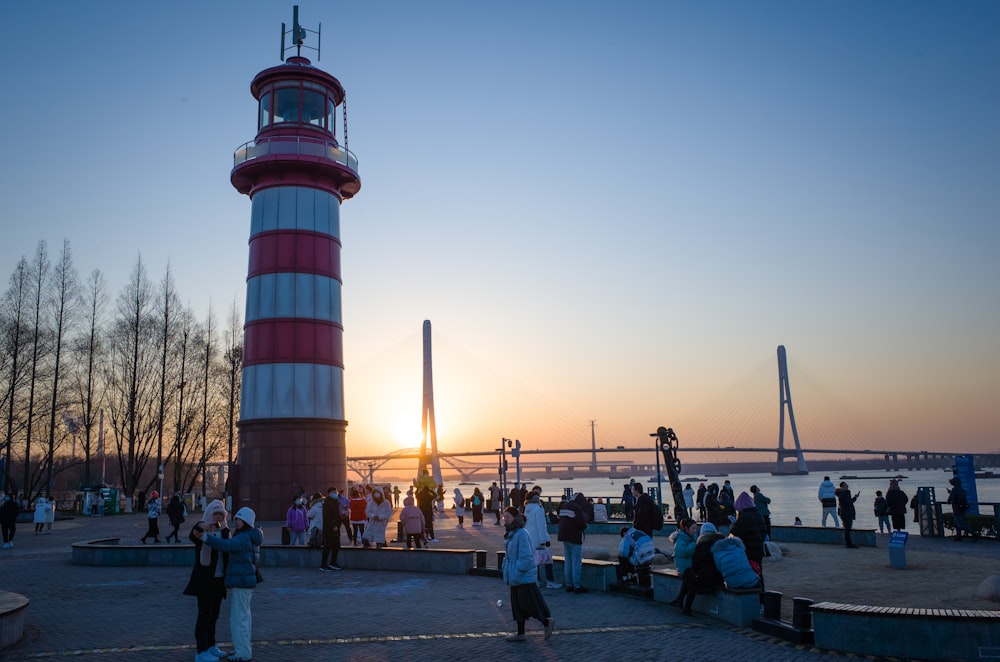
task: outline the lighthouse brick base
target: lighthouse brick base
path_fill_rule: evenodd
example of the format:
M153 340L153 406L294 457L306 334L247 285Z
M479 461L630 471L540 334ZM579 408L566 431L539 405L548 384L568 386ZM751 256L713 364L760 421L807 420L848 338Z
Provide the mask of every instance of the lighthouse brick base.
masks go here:
M317 419L285 419L279 420L246 422L239 425L240 449L240 469L238 490L233 503L234 510L243 505L251 505L260 520L284 522L286 512L300 487L305 488L308 494L318 491L325 494L327 488L334 485L341 489L346 488L346 449L345 440L347 423L343 421L325 421Z

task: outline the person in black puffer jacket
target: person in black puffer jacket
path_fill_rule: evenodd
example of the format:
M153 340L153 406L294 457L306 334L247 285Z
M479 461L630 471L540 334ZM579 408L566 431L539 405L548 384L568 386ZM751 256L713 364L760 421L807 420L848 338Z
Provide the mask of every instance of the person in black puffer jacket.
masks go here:
M731 526L731 535L740 538L744 544L748 559L761 565L765 553L764 546L766 535L766 525L763 518L750 495L742 491L737 498L735 504L738 515L736 523Z
M637 482L632 485L633 496L635 497L633 527L638 530L642 531L652 537L654 528L662 528L662 521L659 527L656 526L656 520L660 512L650 496L643 491L643 487L641 483Z

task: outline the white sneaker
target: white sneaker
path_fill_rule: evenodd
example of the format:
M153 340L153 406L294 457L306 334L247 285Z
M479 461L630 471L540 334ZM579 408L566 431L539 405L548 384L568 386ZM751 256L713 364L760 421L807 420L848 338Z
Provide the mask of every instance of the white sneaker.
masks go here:
M562 588L562 584L554 582L547 582L546 584L546 588L553 589L555 589Z
M225 651L221 649L216 646L212 646L207 650L215 656L219 658L225 657L229 655L229 652Z
M210 650L206 650L201 653L196 653L194 658L194 662L218 662L219 658L213 654L212 654Z
M433 538L428 541L429 542L439 542L437 538Z

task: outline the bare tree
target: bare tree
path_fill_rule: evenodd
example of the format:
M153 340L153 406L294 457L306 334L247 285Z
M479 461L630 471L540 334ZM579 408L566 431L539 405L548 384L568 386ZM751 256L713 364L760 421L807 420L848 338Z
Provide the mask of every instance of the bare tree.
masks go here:
M214 317L212 305L210 301L204 336L204 345L203 402L201 436L202 442L202 454L200 463L202 476L203 495L206 495L206 465L209 456L207 439L209 424L209 393L211 389L211 383L210 376L214 349L213 342Z
M28 333L24 325L28 314L29 298L29 264L23 256L16 266L10 278L10 284L2 303L3 345L3 365L5 372L7 386L4 394L7 411L7 421L4 445L5 470L0 478L0 483L7 492L16 491L12 481L8 481L8 477L13 475L11 462L18 394L25 378L25 352Z
M238 416L242 381L243 336L243 319L235 298L234 297L227 320L226 339L226 347L223 358L226 380L224 386L224 395L227 405L226 413L227 431L227 455L228 471L232 468L236 424Z
M140 256L137 260L128 283L119 296L111 343L111 364L108 376L109 409L118 452L120 472L126 496L131 499L146 467L155 437L156 424L155 409L157 390L156 378L157 370L156 333L155 322L151 314L152 302L151 286Z
M168 356L172 349L172 339L174 332L172 326L174 310L179 305L170 266L168 262L157 297L157 305L159 317L158 322L160 330L159 337L161 353L161 360L159 386L159 399L157 423L157 443L156 462L157 466L162 466L166 463L163 454L163 439L166 411L166 395L167 383L171 378L168 374Z
M29 386L29 397L27 415L24 461L24 480L23 487L26 499L34 490L31 468L31 449L33 426L35 415L35 404L36 388L40 377L39 372L40 362L45 353L44 332L42 317L42 309L50 267L46 241L40 241L37 246L35 255L30 268L31 296L33 300L31 341L32 345Z
M182 475L184 464L183 460L184 450L190 437L191 424L194 416L185 416L184 393L187 383L187 355L192 333L193 318L189 311L182 311L180 318L180 326L178 337L180 356L180 372L177 386L178 394L177 419L173 452L175 463L173 473L174 480L173 485L175 491L179 491L184 481Z
M102 273L95 269L90 275L86 285L83 306L86 312L86 333L77 339L75 367L77 402L82 411L84 466L84 484L92 484L91 469L91 462L94 451L92 434L99 415L96 409L99 404L102 390L97 378L104 348L103 331L103 316L107 301L106 286Z
M62 351L65 337L74 324L79 301L79 285L68 240L64 241L62 250L54 271L54 288L52 306L54 335L53 340L54 361L52 371L51 403L49 420L46 485L46 492L51 496L52 479L55 454L55 437L57 413L65 407L60 401L59 383L61 372ZM78 433L79 425L78 417L66 412L68 416L67 425L74 436Z

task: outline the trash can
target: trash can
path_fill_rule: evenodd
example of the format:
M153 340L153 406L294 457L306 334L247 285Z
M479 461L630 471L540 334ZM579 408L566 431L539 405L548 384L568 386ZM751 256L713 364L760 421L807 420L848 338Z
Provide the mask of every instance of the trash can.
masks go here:
M906 569L906 564L905 545L909 534L905 531L894 531L891 536L888 547L890 564L893 568Z

